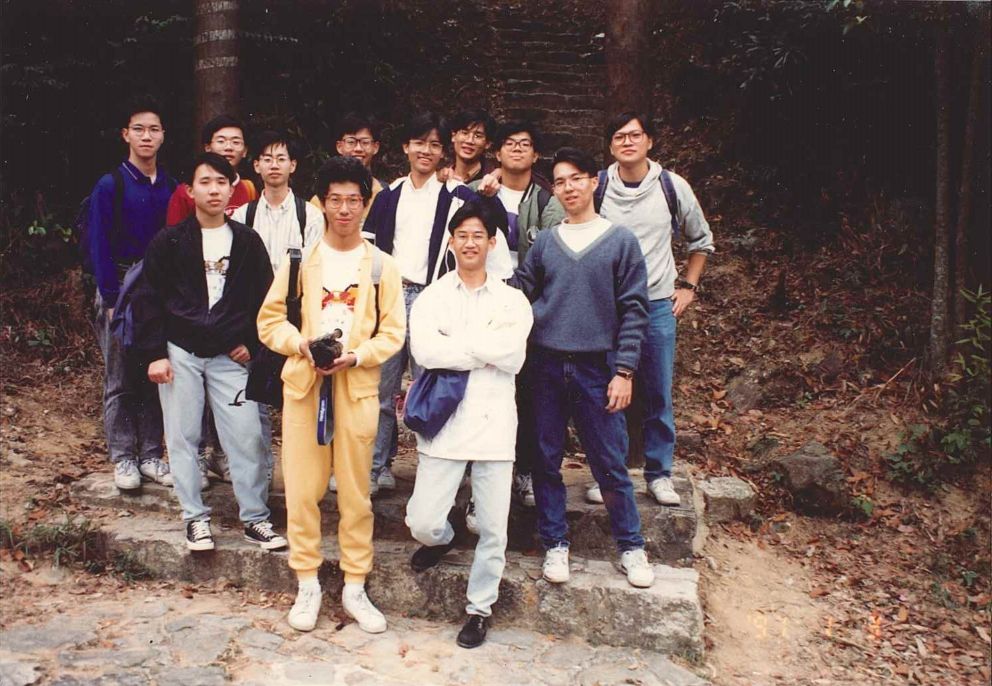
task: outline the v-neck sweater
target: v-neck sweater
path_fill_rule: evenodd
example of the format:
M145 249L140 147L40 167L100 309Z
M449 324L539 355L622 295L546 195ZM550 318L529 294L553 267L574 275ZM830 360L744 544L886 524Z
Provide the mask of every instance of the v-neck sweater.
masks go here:
M617 366L636 371L648 323L647 275L645 261L636 236L625 227L614 225L579 252L572 250L559 234L561 226L539 233L524 262L516 272L515 279L532 302L534 321L530 342L544 348L565 353L612 352Z

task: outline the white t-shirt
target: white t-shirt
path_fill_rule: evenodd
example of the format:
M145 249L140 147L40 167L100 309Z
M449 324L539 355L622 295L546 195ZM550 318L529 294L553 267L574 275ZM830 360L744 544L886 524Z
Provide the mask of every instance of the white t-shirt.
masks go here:
M360 263L365 253L365 245L361 244L350 251L340 251L330 247L322 239L318 244L321 266L323 292L322 299L320 334L325 335L339 328L342 332L341 345L346 345L353 322L355 302L358 294L358 274Z
M221 227L209 229L201 228L204 266L208 297L208 310L212 308L222 297L230 261L230 255L233 239L233 231L226 222Z
M561 239L572 251L579 253L590 245L607 231L613 223L608 220L598 216L591 221L579 224L570 224L567 219L559 225L558 229Z
M512 263L515 269L518 265L518 245L520 230L518 225L519 207L524 195L525 191L521 190L511 190L504 185L499 188L498 196L508 216L508 245L510 252Z
M430 237L433 227L439 194L443 186L433 174L420 189L416 189L408 176L404 181L397 206L394 245L392 254L403 278L414 283L425 284L428 278L428 264Z

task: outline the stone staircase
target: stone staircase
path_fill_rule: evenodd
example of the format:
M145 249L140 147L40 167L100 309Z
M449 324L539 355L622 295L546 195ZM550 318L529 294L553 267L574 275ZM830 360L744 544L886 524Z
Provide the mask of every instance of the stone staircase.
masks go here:
M572 536L572 578L560 587L541 580L542 553L534 534L534 511L514 505L510 513L507 565L494 614L494 624L580 637L590 643L643 648L671 655L700 655L703 650L703 617L698 590L698 575L690 565L698 524L697 499L690 479L677 475L675 483L686 507L663 508L646 499L641 478L635 478L644 536L658 579L651 589L633 589L613 565L616 557L605 509L582 502L582 494L590 478L587 467L568 459L563 470L569 492L567 514ZM198 583L223 577L237 585L295 594L295 577L283 553L267 553L243 541L237 518L237 507L229 484L217 483L204 495L211 506L217 550L193 554L186 551L177 503L170 489L147 484L140 495L119 494L108 474L94 474L74 484L74 500L116 516L103 517L102 542L110 553L124 553L158 577ZM412 489L415 466L413 454L401 454L394 466L398 489L373 500L375 515L375 568L368 581L369 593L385 613L457 622L464 614L464 593L476 538L464 529L463 508L455 508L456 547L436 568L416 574L408 563L416 545L403 522L406 501ZM343 582L338 565L336 496L329 493L322 502L325 564L320 573L324 588L337 595ZM285 496L275 488L269 499L275 523L281 530L285 523ZM461 489L459 504L468 499L468 488Z
M493 37L495 87L493 94L493 111L500 120L516 118L528 119L539 125L546 135L546 156L563 145L573 145L599 156L603 149L601 130L604 120L605 69L602 37L572 25L566 17L558 16L553 19L544 19L527 7L503 4L491 10L490 19Z

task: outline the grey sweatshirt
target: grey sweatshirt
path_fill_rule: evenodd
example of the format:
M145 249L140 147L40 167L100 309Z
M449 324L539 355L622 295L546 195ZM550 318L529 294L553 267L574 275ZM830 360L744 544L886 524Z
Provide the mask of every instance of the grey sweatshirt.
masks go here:
M568 248L559 235L560 227L539 232L523 263L516 271L512 283L522 289L532 303L534 319L530 342L545 348L562 352L616 352L615 365L636 371L648 322L645 262L636 237L625 227L614 225L578 254Z
M660 181L661 165L649 160L649 172L637 188L626 188L618 173L618 163L614 163L607 169L608 183L599 214L613 222L628 227L638 239L647 264L648 295L651 300L669 298L673 295L677 272L672 249L672 233L671 216ZM688 182L680 176L670 172L679 202L682 234L689 252L714 252L712 233L699 204Z

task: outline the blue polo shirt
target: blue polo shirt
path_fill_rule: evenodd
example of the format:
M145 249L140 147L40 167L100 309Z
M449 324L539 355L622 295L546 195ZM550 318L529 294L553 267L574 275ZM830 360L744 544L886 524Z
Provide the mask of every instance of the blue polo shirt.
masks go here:
M120 166L123 183L122 226L118 235L113 236L113 206L114 182L111 174L106 174L98 181L91 194L88 227L90 254L97 286L105 307L114 307L119 293L121 276L117 265L126 265L140 260L155 233L164 226L167 206L178 182L158 166L154 183L127 159Z

